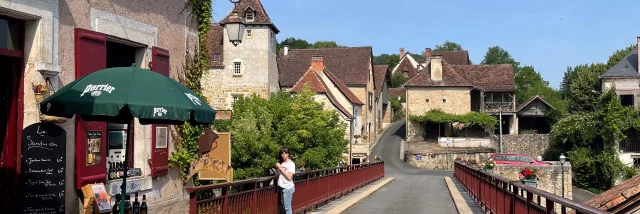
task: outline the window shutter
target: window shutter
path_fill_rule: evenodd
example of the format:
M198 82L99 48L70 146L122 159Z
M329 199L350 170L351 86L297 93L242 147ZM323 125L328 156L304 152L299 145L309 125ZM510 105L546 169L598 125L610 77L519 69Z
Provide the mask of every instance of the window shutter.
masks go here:
M170 127L167 125L152 125L152 143L151 166L151 174L153 177L157 176L161 176L166 174L168 170L168 151L169 131ZM152 63L151 70L166 76L170 78L170 56L168 51L157 47L152 47ZM157 134L162 134L166 136L163 138L156 138ZM164 140L166 142L160 142Z
M76 140L75 149L76 154L75 165L75 184L77 189L80 189L83 185L106 181L106 159L107 155L106 126L106 122L93 122L83 121L80 117L76 117L75 126ZM102 69L106 68L106 35L100 33L78 28L75 28L75 77L76 79ZM88 164L88 147L89 137L88 133L100 140L100 154L99 159L92 158L95 164Z

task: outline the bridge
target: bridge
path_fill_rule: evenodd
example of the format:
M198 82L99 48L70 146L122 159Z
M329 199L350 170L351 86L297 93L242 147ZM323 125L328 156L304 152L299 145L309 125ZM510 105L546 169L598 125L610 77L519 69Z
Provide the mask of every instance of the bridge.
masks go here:
M509 214L530 213L565 213L572 211L579 213L607 213L597 209L533 188L496 176L485 173L456 162L455 171L428 171L409 166L400 159L400 142L405 133L405 122L399 122L394 124L381 135L379 142L371 152L371 156L381 156L383 161L297 173L294 177L296 188L292 202L294 213L324 213L323 208L346 202L341 199L353 195L386 178L393 177L393 181L388 183L355 204L348 204L348 208L341 210L344 214L377 213L441 213L445 214L464 213L505 213ZM276 176L196 187L187 189L190 194L190 213L281 213L282 209L276 185ZM456 182L458 197L452 196L444 178ZM466 209L459 209L461 203ZM218 191L217 196L212 193Z

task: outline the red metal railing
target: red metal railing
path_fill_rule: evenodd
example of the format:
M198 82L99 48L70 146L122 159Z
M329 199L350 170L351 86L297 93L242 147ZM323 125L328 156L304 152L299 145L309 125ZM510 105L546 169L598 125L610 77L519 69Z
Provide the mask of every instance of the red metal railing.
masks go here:
M517 181L511 181L505 178L486 173L477 169L468 166L460 162L456 162L454 168L454 175L461 183L483 210L490 213L507 214L536 213L560 213L564 214L568 211L575 210L576 214L584 214L609 213L589 206L584 205L542 190L524 185Z
M186 189L190 194L190 214L211 213L219 214L236 213L278 213L282 207L279 198L276 175L254 179L188 188ZM296 189L292 201L292 207L295 213L305 213L311 209L316 208L377 180L384 177L384 162L377 162L296 173L294 179Z

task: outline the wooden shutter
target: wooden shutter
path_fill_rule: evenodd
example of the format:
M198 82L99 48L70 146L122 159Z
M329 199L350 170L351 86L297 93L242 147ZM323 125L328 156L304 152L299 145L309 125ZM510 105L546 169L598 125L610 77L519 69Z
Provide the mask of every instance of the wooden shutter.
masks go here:
M151 166L151 176L161 176L166 174L168 170L168 155L169 133L170 125L159 125L155 124L157 125L152 125L152 143ZM170 57L168 51L157 47L152 47L152 57L151 70L166 76L170 78ZM165 136L157 139L157 134L162 134ZM166 142L159 142L164 141Z
M75 126L76 132L75 157L75 184L77 189L80 189L83 185L106 181L106 173L107 141L106 122L93 122L83 121L80 117L76 116L76 122ZM75 77L76 79L102 69L106 68L106 35L100 33L78 28L75 28L75 42L74 46L75 58ZM100 160L94 164L88 166L87 162L88 150L88 132L95 133L100 133Z

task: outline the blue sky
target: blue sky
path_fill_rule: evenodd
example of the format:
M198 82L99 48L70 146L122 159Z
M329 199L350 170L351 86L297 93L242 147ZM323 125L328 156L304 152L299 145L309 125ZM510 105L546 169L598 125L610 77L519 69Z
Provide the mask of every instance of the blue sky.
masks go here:
M374 55L385 53L397 53L400 46L413 53L424 51L427 46L431 48L447 40L459 43L463 48L468 50L473 63L480 63L488 47L499 46L507 50L521 64L533 65L553 87L557 88L567 67L584 63L599 62L606 62L612 53L636 42L636 37L640 35L640 27L636 27L634 13L640 9L640 1L628 0L605 1L589 0L585 1L571 0L554 1L548 0L525 1L503 0L481 1L467 0L436 1L424 0L261 0L269 16L281 32L277 36L279 41L289 37L301 38L311 42L322 40L333 40L342 45L351 46L372 46ZM233 6L228 0L214 0L214 20L221 20Z

